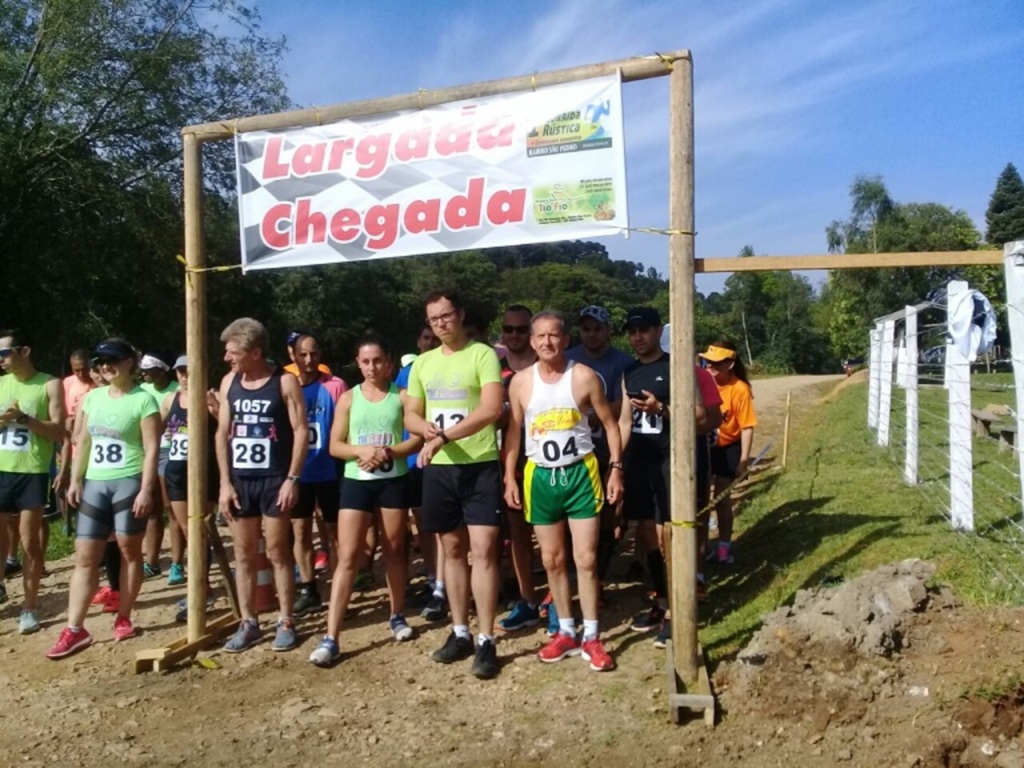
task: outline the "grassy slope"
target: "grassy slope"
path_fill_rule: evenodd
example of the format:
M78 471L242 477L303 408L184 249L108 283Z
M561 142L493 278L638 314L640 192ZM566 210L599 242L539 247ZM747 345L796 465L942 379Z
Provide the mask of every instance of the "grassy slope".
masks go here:
M793 425L790 463L785 473L761 478L737 518L736 564L728 570L712 571L711 603L702 609L701 643L714 661L731 657L739 651L758 627L762 615L791 600L797 590L820 586L884 564L912 557L930 559L939 564L938 580L950 583L961 598L973 603L1002 603L1021 599L1015 581L1004 578L1005 569L1021 570L1020 548L994 537L954 533L942 513L945 489L932 486L908 487L901 480L901 453L876 448L865 424L867 385L848 387Z

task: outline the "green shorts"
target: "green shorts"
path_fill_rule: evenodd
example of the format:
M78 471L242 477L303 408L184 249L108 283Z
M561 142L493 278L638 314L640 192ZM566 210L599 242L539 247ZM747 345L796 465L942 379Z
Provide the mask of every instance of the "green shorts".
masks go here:
M531 459L527 461L523 483L525 520L532 525L550 525L569 519L591 519L599 516L604 504L604 494L597 458L591 452L580 461L567 467L553 468L538 467Z

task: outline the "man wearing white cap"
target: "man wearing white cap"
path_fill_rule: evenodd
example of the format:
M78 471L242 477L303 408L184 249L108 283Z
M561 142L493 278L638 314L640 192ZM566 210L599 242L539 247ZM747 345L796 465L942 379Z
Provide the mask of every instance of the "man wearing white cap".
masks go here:
M149 516L144 545L145 558L143 572L145 579L158 578L161 574L159 560L164 534L164 518L170 507L165 487L164 478L172 444L166 434L161 434L158 469L162 505L158 513ZM178 382L171 372L171 367L162 355L151 352L142 355L139 366L143 379L140 387L153 397L159 409L167 395L179 391ZM171 557L172 561L168 575L168 586L184 584L185 578L183 563L185 539L173 516L169 514L170 524Z

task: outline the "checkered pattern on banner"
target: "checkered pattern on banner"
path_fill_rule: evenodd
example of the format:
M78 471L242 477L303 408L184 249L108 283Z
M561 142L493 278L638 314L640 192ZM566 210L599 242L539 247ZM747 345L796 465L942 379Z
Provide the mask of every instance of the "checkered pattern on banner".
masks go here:
M628 227L620 85L617 77L579 82L485 100L447 104L433 109L285 131L245 133L237 138L237 167L243 268L247 270L353 261L616 234ZM459 121L486 124L491 116L514 116L511 146L485 150L474 142L470 152L442 157L432 150L428 158L401 163L391 157L383 173L372 179L358 179L355 153L350 151L340 170L297 176L290 171L286 178L264 179L268 141L277 135L283 140L274 160L285 165L297 147L351 137L357 146L360 138L389 132L393 142L404 131L428 125L439 134L443 125ZM483 178L482 209L493 194L522 189L525 197L523 221L492 225L484 212L479 227L452 230L443 225L445 207L454 197L466 195L470 180ZM442 224L437 232L410 234L400 220L410 202L439 200ZM527 148L528 134L577 128L592 131L590 142L553 139L556 149L570 144L570 151L530 157ZM368 243L381 233L367 223L367 212L382 205L399 205L398 226L388 229L393 241L386 247L369 248ZM345 208L360 214L363 228L354 240L342 243L330 236L330 218ZM583 207L585 216L574 211L574 221L539 220L535 210L538 196ZM311 242L312 228L297 220L295 201L306 200L310 211L328 222L323 242ZM272 247L265 239L266 228L288 238L288 247ZM272 208L291 203L291 215L278 213L270 226L264 223ZM599 216L586 207L596 199L609 199ZM572 151L578 145L589 151Z

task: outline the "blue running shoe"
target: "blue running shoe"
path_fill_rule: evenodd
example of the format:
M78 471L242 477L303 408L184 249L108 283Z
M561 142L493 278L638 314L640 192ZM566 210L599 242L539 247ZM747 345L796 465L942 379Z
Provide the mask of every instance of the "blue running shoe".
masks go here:
M271 647L274 652L281 652L293 650L297 645L297 638L293 623L290 619L283 618L278 620L276 627L276 634Z
M553 601L548 607L548 622L547 633L549 637L553 637L558 634L560 626L559 625L559 618Z
M227 642L224 646L224 650L230 653L239 653L249 648L257 643L262 637L262 632L257 621L253 619L248 619L241 622L237 631Z
M313 664L319 667L329 667L335 663L340 657L340 650L337 642L333 637L325 636L309 656L309 661Z
M539 623L539 609L535 606L531 606L524 600L520 599L506 617L499 621L500 626L504 631L512 632L535 626Z

